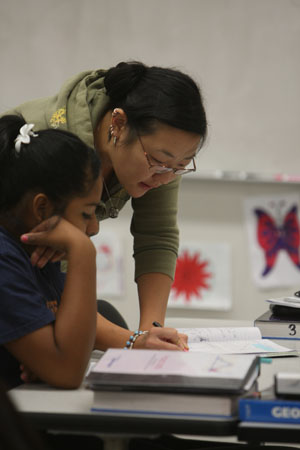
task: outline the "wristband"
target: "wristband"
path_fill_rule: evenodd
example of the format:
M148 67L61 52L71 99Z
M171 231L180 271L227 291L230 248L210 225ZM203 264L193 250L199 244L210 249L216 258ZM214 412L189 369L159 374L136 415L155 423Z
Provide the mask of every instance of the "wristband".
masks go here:
M126 342L126 344L124 348L124 349L128 349L130 350L132 349L134 344L138 337L144 334L148 333L148 331L144 331L139 330L135 331L133 335L132 334Z

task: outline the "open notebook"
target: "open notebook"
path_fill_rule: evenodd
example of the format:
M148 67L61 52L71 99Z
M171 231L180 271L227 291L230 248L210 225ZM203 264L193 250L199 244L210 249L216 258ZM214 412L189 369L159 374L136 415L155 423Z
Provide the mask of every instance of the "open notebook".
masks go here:
M268 339L263 339L259 328L255 327L221 327L219 328L178 328L179 333L184 333L188 335L188 344L191 352L199 352L223 354L256 354L264 356L280 356L298 354L294 350L278 344Z

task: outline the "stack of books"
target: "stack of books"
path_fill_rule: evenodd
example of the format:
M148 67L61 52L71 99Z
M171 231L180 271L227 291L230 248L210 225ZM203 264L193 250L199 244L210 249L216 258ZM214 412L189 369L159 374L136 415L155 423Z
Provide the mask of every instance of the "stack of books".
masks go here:
M96 413L113 414L124 416L177 418L195 420L211 419L233 420L237 421L238 415L238 402L243 394L256 390L256 381L260 371L259 358L255 355L226 355L170 351L109 349L93 367L86 378L87 385L94 390L94 401L91 410Z
M257 318L254 322L254 326L260 329L262 337L288 346L289 348L300 351L300 314L299 303L297 303L298 307L295 307L292 302L285 301L285 299L271 299L267 301L271 304L269 310Z
M260 368L260 356L284 356L294 354L291 349L262 338L260 331L255 327L228 327L226 328L201 328L179 329L179 331L188 335L189 352L144 350L108 349L86 377L86 384L94 391L94 401L91 411L101 414L116 414L120 416L183 418L194 420L238 420L238 401L244 395L256 390L256 382Z

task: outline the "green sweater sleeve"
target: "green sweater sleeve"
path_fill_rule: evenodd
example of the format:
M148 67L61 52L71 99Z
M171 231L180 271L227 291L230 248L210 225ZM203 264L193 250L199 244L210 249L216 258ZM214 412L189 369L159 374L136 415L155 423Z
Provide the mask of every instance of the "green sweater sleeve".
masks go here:
M165 273L173 279L175 271L179 240L179 233L177 225L177 213L178 193L181 177L177 177L175 180L168 184L152 190L139 199L132 199L132 204L134 211L131 226L131 232L134 238L135 278L136 279L141 275L146 273L153 272Z

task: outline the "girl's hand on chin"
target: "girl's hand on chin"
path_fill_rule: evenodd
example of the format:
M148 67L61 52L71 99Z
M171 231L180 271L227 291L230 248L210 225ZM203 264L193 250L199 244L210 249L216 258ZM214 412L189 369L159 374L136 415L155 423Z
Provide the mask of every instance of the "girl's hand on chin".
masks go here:
M33 266L37 266L42 269L49 261L56 262L64 259L66 254L62 251L55 250L52 248L44 246L36 246L31 255L31 262ZM55 228L61 218L59 216L55 216L42 222L35 227L28 233L21 236L21 240L23 243L33 245L32 240L32 234L35 233L45 232Z
M55 262L66 259L69 251L73 245L78 245L82 242L88 241L92 245L88 237L81 231L69 222L59 216L52 216L52 217L42 222L35 227L28 233L21 235L20 239L22 243L33 246L35 247L31 255L31 261L33 265L42 268L50 261Z

